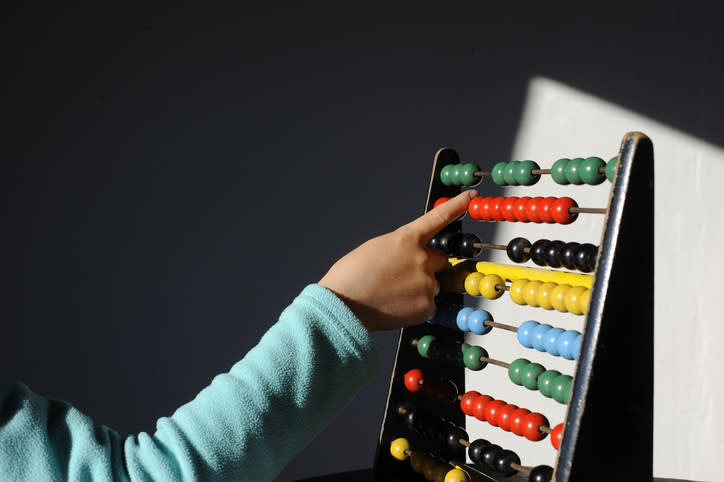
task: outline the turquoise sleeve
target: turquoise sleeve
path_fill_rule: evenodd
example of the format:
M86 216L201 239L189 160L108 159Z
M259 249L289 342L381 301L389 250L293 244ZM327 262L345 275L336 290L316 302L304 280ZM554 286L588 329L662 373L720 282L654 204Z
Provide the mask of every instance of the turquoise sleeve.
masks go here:
M259 481L272 480L290 459L313 438L346 404L376 371L378 359L371 337L351 311L332 293L319 285L309 285L291 304L252 350L227 373L219 375L190 402L179 408L171 417L158 419L155 434L142 433L124 438L107 427L94 425L90 419L66 403L39 397L20 383L0 390L0 480L240 480Z

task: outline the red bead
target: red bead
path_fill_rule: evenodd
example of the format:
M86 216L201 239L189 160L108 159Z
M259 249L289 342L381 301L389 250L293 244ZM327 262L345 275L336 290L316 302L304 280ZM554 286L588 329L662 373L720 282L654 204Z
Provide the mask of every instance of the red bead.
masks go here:
M544 199L541 197L535 197L530 199L526 205L526 215L530 222L541 223L540 214L540 202Z
M521 197L515 202L514 209L514 213L515 217L518 222L529 222L526 212L526 208L527 204L532 198L526 196L525 197Z
M506 198L501 207L501 212L502 216L505 221L513 222L517 221L515 214L515 207L514 209L515 203L520 199L514 195L510 197Z
M529 440L534 441L539 441L546 437L546 433L539 430L539 426L549 426L548 420L541 413L533 412L524 417L522 426L523 428L523 436Z
M479 213L481 220L489 221L493 220L490 213L491 203L493 199L492 197L484 197L480 204Z
M515 411L511 414L510 431L519 436L523 436L523 420L527 415L531 413L530 410L524 408L520 408Z
M489 211L491 220L498 221L503 221L504 219L501 211L502 205L506 198L502 196L493 198Z
M460 407L462 412L467 415L471 416L473 415L473 411L475 399L481 395L478 391L467 391L462 397L460 401Z
M451 381L436 377L429 377L424 380L422 387L423 396L437 403L447 405L457 401L457 390L455 385Z
M472 219L477 220L483 220L480 216L479 210L483 197L477 196L471 200L468 205L468 212Z
M435 208L437 207L445 202L446 202L451 198L446 197L442 197L436 200L433 207Z
M502 400L494 400L486 405L485 410L485 420L489 423L494 426L499 426L499 419L500 409L508 403Z
M404 382L407 389L412 392L416 392L421 390L422 386L423 374L420 369L415 369L408 371L405 375Z
M493 398L487 395L481 395L475 399L473 403L473 407L472 411L475 418L482 421L486 421L485 414L485 409L488 404L494 400Z
M513 404L507 404L499 410L498 419L498 424L500 428L506 431L511 431L510 425L512 421L512 415L519 407Z
M571 207L578 207L577 203L572 199L568 197L561 197L554 202L551 207L552 215L554 221L560 224L570 224L576 219L578 214L569 212Z
M557 450L559 449L562 438L563 426L562 422L556 426L552 431L551 436L551 442L554 448Z
M541 222L551 224L555 222L552 215L552 207L553 203L558 199L554 197L545 197L540 203L539 208Z

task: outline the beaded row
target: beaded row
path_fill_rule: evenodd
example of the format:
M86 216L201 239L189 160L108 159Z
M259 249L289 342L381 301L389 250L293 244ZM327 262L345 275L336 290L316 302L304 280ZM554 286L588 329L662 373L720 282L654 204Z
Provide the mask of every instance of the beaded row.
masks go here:
M472 186L478 183L483 175L489 175L495 184L502 186L531 186L538 182L542 173L550 173L554 182L561 185L575 184L573 185L598 185L607 179L612 182L618 160L617 156L610 159L608 163L599 157L593 156L586 158L563 158L556 160L550 170L542 170L536 162L531 160L500 162L495 164L490 173L482 172L479 166L473 163L450 164L442 168L440 174L440 181L447 186Z
M590 289L582 286L575 286L524 279L517 279L512 282L509 289L512 301L519 305L526 305L534 307L539 307L549 310L555 309L560 312L569 312L576 315L582 315L586 313L590 296ZM486 275L478 271L470 274L465 278L464 285L465 292L472 296L482 296L489 299L499 299L505 291L506 286L502 277L495 274Z
M434 359L451 361L457 364L461 364L473 371L479 371L486 367L488 363L480 358L488 358L489 354L485 349L479 346L463 343L454 347L448 347L447 350L439 346L435 336L431 335L426 335L417 340L417 350L419 355L427 359ZM456 347L460 347L460 351L457 351Z
M569 360L575 360L578 355L582 334L575 330L566 330L530 320L521 324L516 331L517 339L522 346L529 349L533 348L541 352L546 352L554 356L560 356ZM464 307L458 311L456 322L458 329L464 332L469 332L479 335L484 335L490 332L493 326L484 322L494 322L492 314L486 310L469 307ZM427 337L422 337L418 345L419 351L421 342Z
M591 289L580 286L575 286L523 279L519 279L512 282L509 289L510 297L512 301L519 305L526 305L534 307L540 307L547 310L556 310L563 313L567 312L577 315L582 315L587 312Z
M576 220L578 216L577 212L572 212L570 208L577 208L578 204L571 197L536 197L477 196L469 202L467 211L472 219L480 221L496 221L545 223L549 224L556 223L567 225Z
M570 159L564 158L557 160L553 165L551 169L551 176L554 181L561 185L566 185L570 184L579 185L585 184L592 185L597 185L603 182L606 178L610 181L613 182L618 157L611 158L608 163L597 157L590 157L585 159L579 158Z
M540 413L531 411L506 402L502 400L497 400L488 395L483 395L476 391L468 391L460 399L460 407L463 413L484 422L532 441L540 441L546 437L547 433L541 430L540 427L549 427L549 423L546 417ZM562 424L558 434L552 435L551 442L554 448L557 449L562 433Z
M531 320L523 323L519 326L517 333L517 338L521 345L527 348L533 348L541 352L546 352L554 356L560 356L568 360L573 360L577 359L580 348L582 334L575 330L565 330L546 324L542 324L536 321Z
M569 375L562 374L556 370L548 370L539 363L532 362L524 358L520 358L513 361L508 368L508 375L510 380L517 385L526 387L530 390L538 390L542 395L555 400L560 403L565 404L569 401L573 378Z
M595 245L588 243L567 242L556 240L539 239L533 243L522 237L517 237L510 241L505 249L510 260L517 263L521 263L531 260L537 265L557 268L564 267L571 270L578 270L586 273L592 272L595 267L598 254L598 249Z
M434 441L440 446L450 451L456 457L464 457L464 446L460 444L460 440L469 441L468 433L461 427L446 419L417 409L410 404L403 404L398 407L397 412L403 419L405 424L413 430L423 435L426 439Z
M430 482L469 482L470 478L464 471L457 466L454 466L436 457L425 451L420 450L412 451L409 442L406 438L397 438L391 442L390 449L391 454L396 460L404 461L409 458L411 467L415 472L422 475Z
M464 163L460 164L450 164L442 168L440 175L440 179L443 184L447 186L471 186L479 182L481 176L475 176L480 170L478 165L471 163Z

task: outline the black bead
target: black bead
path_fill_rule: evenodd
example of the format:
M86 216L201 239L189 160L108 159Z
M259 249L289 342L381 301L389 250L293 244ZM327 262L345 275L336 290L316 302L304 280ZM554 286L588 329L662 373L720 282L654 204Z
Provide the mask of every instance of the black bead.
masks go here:
M459 249L459 242L460 236L458 233L450 232L445 232L438 235L439 239L438 248L445 252L446 254L454 256L458 255Z
M550 482L553 474L553 469L550 467L545 465L541 465L533 468L529 475L529 482Z
M482 454L483 465L490 469L495 470L495 461L498 455L503 449L499 445L491 444L483 449Z
M597 247L589 243L583 243L576 249L575 256L575 265L580 271L588 273L594 270L598 251Z
M576 250L580 245L580 243L574 242L568 242L563 247L560 252L560 260L563 266L569 270L573 270L577 269L575 263L575 254Z
M403 416L404 423L411 428L416 428L417 418L417 414L414 408L406 407L406 412Z
M524 250L531 248L531 243L526 239L521 237L517 237L510 241L507 245L506 252L510 260L516 263L522 263L528 261L530 258L530 253Z
M560 259L560 255L561 251L565 244L563 241L557 240L549 242L545 249L544 256L547 266L554 268L559 268L562 264Z
M432 249L440 249L439 246L439 241L440 233L439 233L435 235L428 241L427 246L428 247Z
M474 244L479 244L480 240L475 234L469 233L465 233L460 236L458 243L459 244L458 249L459 255L464 258L473 258L477 257L480 253L481 249L474 246Z
M490 445L490 442L484 439L477 439L471 443L468 449L468 455L472 462L483 466L482 453L483 449Z
M550 242L549 240L545 239L541 239L534 242L531 247L529 254L530 254L530 259L536 264L540 266L546 266L545 255L545 249Z
M428 437L434 435L435 431L434 420L429 414L423 413L418 413L415 418L414 428L425 436Z
M447 445L449 449L457 454L461 452L462 448L462 455L464 455L464 446L460 444L459 439L469 440L467 432L461 428L454 425L448 432L447 441Z
M514 451L508 450L502 450L497 456L495 460L495 468L496 472L504 476L510 476L518 472L517 469L512 468L511 465L512 463L520 465L520 459Z

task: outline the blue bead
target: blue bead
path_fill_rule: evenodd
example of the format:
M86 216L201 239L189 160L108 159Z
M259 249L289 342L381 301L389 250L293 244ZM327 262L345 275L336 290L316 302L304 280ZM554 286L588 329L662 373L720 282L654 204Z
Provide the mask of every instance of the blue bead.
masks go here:
M570 346L570 350L569 350L573 357L572 359L577 359L580 351L580 346L582 338L582 335L578 332L577 335L574 339Z
M460 331L470 331L470 328L468 328L468 316L475 310L467 306L458 312L458 316L455 319L455 323L457 324Z
M461 331L465 332L469 331L467 321L468 315L474 311L474 309L470 307L463 307L458 313L456 318L456 322L457 326Z
M547 332L544 344L545 346L545 351L554 356L560 356L559 352L558 352L556 343L557 339L565 330L556 327L551 329Z
M484 321L492 321L492 316L487 310L478 309L469 314L467 318L467 324L471 332L478 335L483 335L489 333L493 327L484 325Z
M533 329L539 325L539 323L535 321L530 320L525 322L520 325L517 331L517 337L521 345L527 348L533 348L533 342L531 337L531 333Z
M572 352L572 346L576 337L581 335L579 332L572 330L567 330L557 338L557 348L560 355L561 356L569 360L575 360L576 354Z
M541 324L531 331L531 336L533 347L537 350L541 352L545 352L545 339L546 341L548 331L554 328L548 324Z

